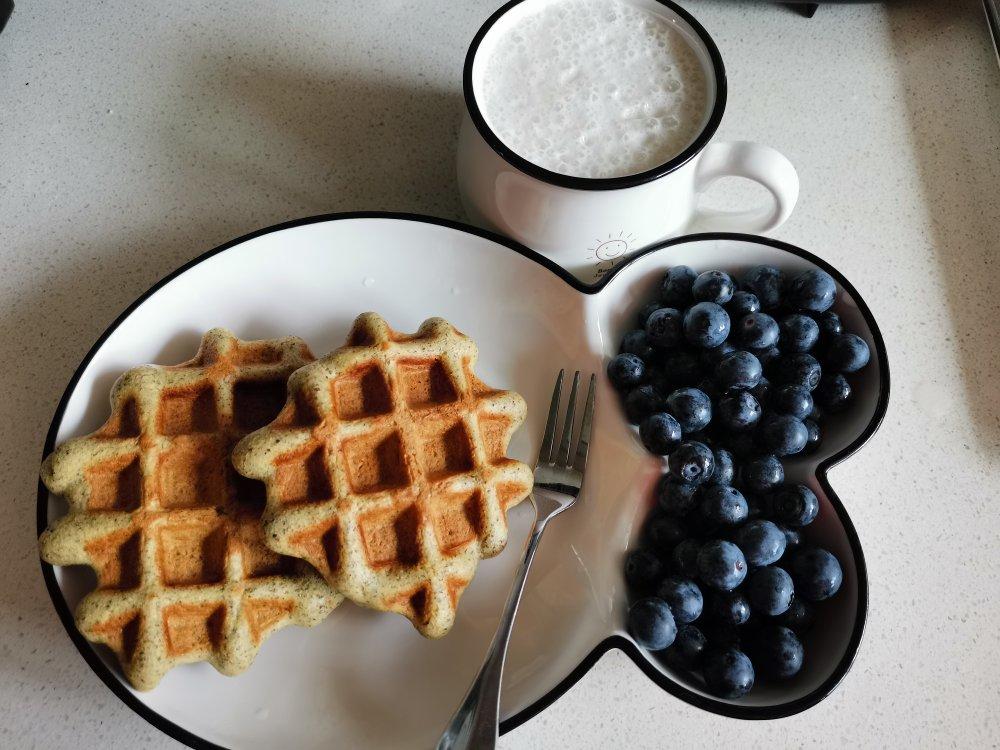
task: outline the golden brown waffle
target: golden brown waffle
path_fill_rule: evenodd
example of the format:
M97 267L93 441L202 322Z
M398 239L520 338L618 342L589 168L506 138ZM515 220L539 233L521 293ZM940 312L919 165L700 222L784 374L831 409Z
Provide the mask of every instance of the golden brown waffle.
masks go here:
M83 599L76 613L77 626L88 640L106 644L115 652L129 681L139 690L151 689L176 664L207 660L223 673L233 675L248 667L265 637L287 624L314 625L342 600L303 561L275 554L263 542L259 519L264 508L264 486L238 476L229 463L229 451L239 438L273 419L285 401L287 376L313 358L304 342L296 338L243 342L221 328L206 333L195 359L173 367L143 366L125 372L112 388L112 416L96 433L66 442L44 461L40 474L48 489L67 498L70 512L52 524L39 539L42 558L55 565L89 564L97 572L98 588Z
M289 401L274 423L240 441L233 454L234 467L246 476L263 480L267 486L267 508L263 517L266 542L277 552L307 559L339 593L366 607L405 614L424 636L440 637L451 629L459 597L472 578L479 560L499 553L507 542L506 510L526 497L532 487L532 473L525 464L504 457L510 438L525 416L525 401L515 392L491 390L472 373L478 350L473 342L440 317L426 320L415 335L397 334L380 316L367 312L356 320L346 346L295 373L289 380Z

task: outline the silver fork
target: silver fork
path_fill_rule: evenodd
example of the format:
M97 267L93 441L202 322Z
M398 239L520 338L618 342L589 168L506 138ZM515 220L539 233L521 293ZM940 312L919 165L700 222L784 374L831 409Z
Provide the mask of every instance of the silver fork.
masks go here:
M462 750L466 748L494 748L498 739L500 687L509 639L527 576L544 529L549 521L575 503L582 486L589 448L595 404L596 377L591 375L579 436L574 450L572 438L580 372L575 372L558 450L555 445L560 400L565 371L561 369L555 384L538 460L534 473L534 487L531 497L537 515L498 627L484 662L466 696L437 745L438 750Z

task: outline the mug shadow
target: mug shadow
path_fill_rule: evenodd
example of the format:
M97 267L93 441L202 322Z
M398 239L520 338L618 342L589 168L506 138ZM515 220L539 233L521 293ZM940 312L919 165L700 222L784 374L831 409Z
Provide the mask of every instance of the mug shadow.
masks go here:
M931 217L931 238L939 263L929 272L940 276L955 329L941 345L942 351L955 350L964 383L968 414L980 449L1000 457L1000 372L996 365L996 336L986 307L1000 285L1000 266L995 257L1000 238L1000 203L988 200L1000 183L1000 166L995 157L999 142L995 126L1000 120L1000 92L996 60L980 3L888 3L886 9L894 51L901 62L902 98L909 111L910 135L925 202ZM981 48L977 65L970 71L948 63L958 29L964 33L968 55ZM982 79L978 97L964 96L970 85L960 82L973 76ZM926 383L928 394L949 384ZM922 399L919 392L910 398Z
M65 668L78 657L52 608L39 571L35 524L37 474L44 438L65 385L89 348L113 318L157 280L197 254L253 229L310 214L359 209L411 211L453 218L462 216L454 179L454 148L462 102L461 92L369 78L334 78L315 65L276 62L263 50L249 50L238 66L222 57L194 54L179 67L177 93L163 105L181 114L160 121L152 111L148 125L176 170L168 177L151 172L149 180L162 183L162 217L146 224L123 213L121 228L94 231L78 225L48 230L53 252L66 247L65 262L49 266L34 283L14 290L0 301L0 349L20 364L7 370L0 409L10 500L0 512L0 528L9 542L5 581L0 590L0 630L11 647L0 674L19 671L19 679L52 691L65 682ZM106 392L93 394L93 414L107 415L109 388L120 373L107 373L98 380ZM185 350L197 342L198 333L184 332L180 339ZM180 118L188 124L182 131L169 126Z

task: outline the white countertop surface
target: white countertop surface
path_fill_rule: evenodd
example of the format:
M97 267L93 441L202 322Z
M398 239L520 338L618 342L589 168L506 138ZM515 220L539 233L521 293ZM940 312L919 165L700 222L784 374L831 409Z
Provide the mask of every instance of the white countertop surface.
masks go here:
M307 215L354 209L402 210L460 219L453 165L465 45L498 2L165 2L24 2L0 36L0 462L7 480L0 529L5 564L0 589L0 747L180 747L127 709L87 668L56 618L39 574L34 529L36 474L44 434L68 378L94 340L121 310L158 278L207 249L256 228ZM811 21L780 5L686 2L714 37L729 69L730 97L720 137L758 140L776 146L796 163L802 183L799 207L776 235L822 255L844 271L870 304L886 338L893 376L892 400L884 426L864 450L830 474L858 529L869 563L871 605L867 629L855 666L832 696L805 714L777 722L746 723L716 717L677 701L653 685L623 656L613 651L551 708L501 740L505 748L581 747L996 746L1000 739L1000 537L996 507L1000 463L1000 75L978 1L823 6Z

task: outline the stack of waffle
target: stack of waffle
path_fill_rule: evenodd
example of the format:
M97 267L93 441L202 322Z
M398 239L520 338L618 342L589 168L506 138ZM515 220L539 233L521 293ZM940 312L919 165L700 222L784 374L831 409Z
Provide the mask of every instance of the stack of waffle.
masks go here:
M299 338L244 342L220 328L208 332L195 359L174 367L143 366L124 373L112 391L112 417L96 433L64 443L42 464L42 479L50 490L67 498L70 513L55 521L39 540L43 559L55 565L89 565L97 572L98 588L83 599L75 615L79 629L89 640L110 646L136 689L151 689L174 665L204 660L230 676L247 668L267 635L288 624L316 625L345 597L366 607L405 614L426 637L442 637L454 622L458 600L481 558L498 554L507 542L506 510L529 494L532 476L528 467L505 456L509 439L525 417L525 401L515 393L489 389L474 374L476 345L441 318L427 320L414 335L400 335L370 312L358 317L345 346L317 362Z

